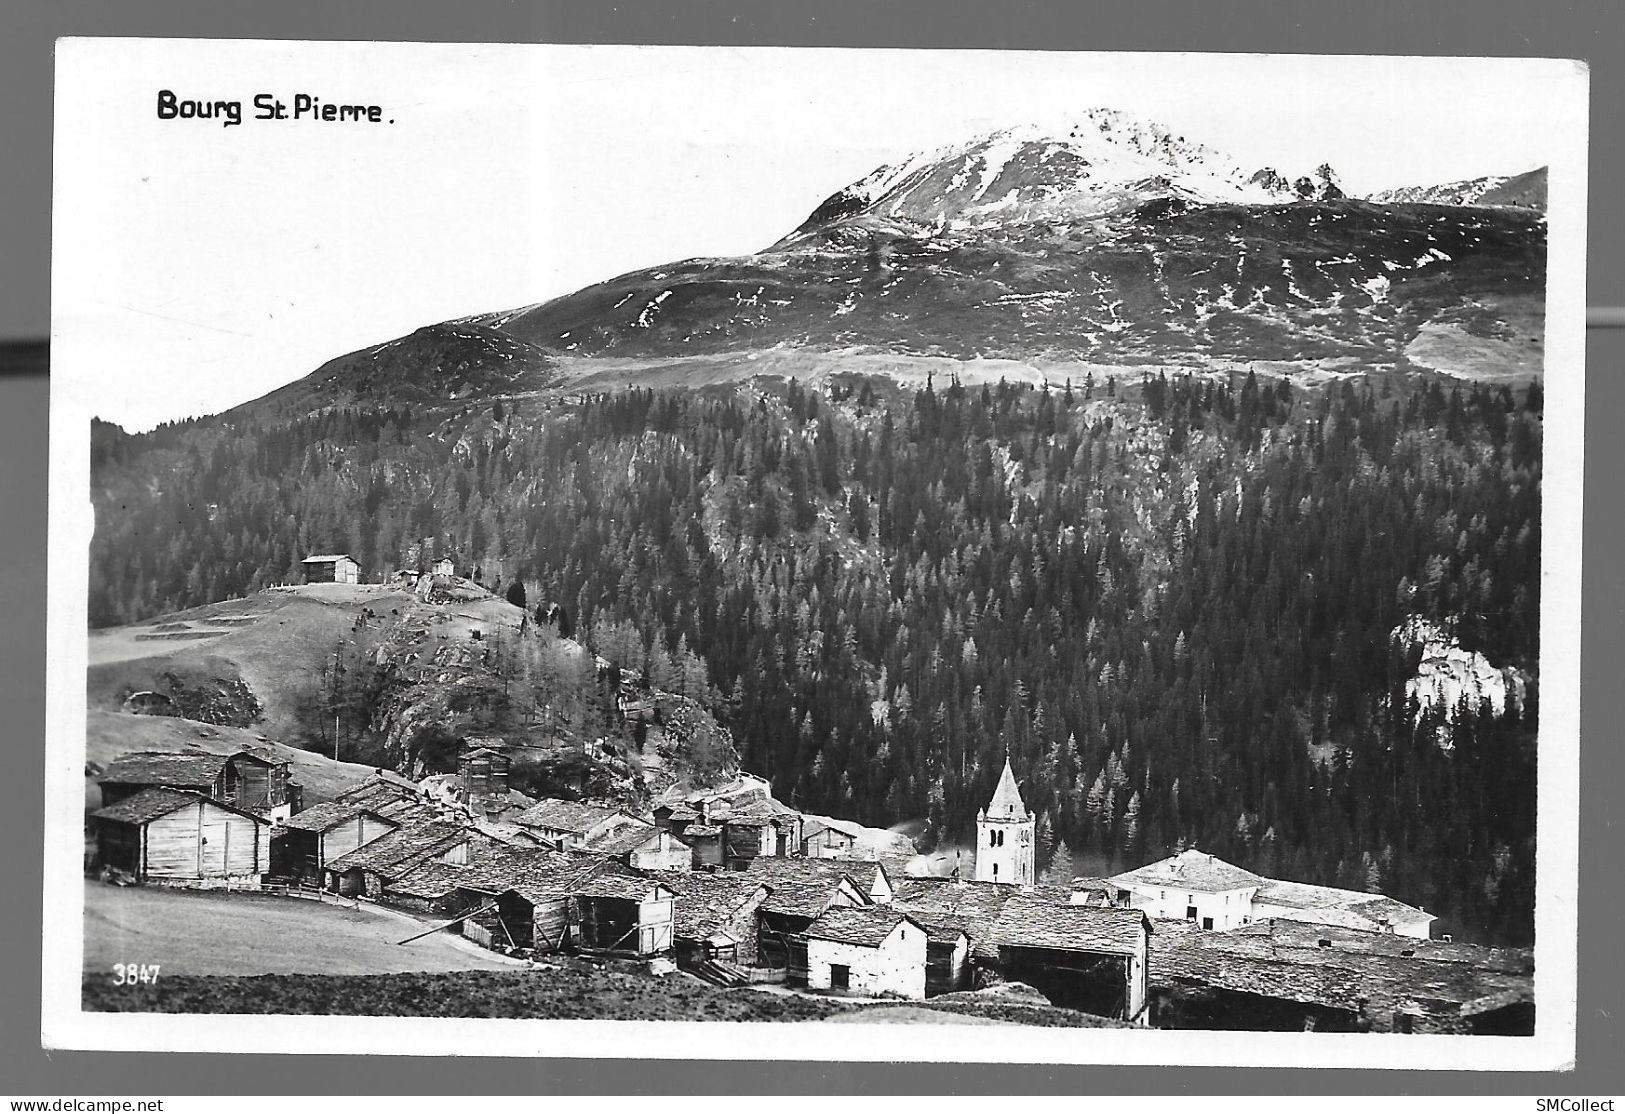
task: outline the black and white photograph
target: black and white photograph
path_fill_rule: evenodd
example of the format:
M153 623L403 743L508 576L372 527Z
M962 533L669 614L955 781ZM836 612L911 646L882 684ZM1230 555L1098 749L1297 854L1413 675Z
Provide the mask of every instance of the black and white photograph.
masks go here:
M58 43L53 235L45 1043L96 1049L1548 1069L1574 1059L1587 69L1563 59L75 39Z

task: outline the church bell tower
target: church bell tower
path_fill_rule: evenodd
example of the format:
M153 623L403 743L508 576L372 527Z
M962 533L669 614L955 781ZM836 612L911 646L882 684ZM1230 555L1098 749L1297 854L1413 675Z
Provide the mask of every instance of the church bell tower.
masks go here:
M1027 809L1022 799L1007 755L998 785L988 806L978 814L975 880L1028 887L1035 884L1035 838L1036 818Z

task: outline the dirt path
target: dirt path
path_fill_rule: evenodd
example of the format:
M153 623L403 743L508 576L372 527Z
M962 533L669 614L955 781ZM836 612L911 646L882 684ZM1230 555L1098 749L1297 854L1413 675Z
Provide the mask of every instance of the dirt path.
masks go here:
M433 924L394 910L263 895L194 892L85 883L85 972L112 974L114 963L159 964L163 975L356 974L474 970L512 970L526 965L491 953L450 933L435 933L403 946L398 943Z

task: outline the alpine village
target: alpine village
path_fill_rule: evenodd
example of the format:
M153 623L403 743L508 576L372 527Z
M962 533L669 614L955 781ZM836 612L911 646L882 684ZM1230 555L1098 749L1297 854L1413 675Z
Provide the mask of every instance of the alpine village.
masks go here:
M449 322L343 357L254 403L140 433L94 424L85 830L85 1009L112 1010L793 1021L844 1019L1092 1027L1520 1035L1534 1032L1534 784L1538 675L1544 171L1349 198L1328 166L1300 177L1256 170L1124 113L1095 109L1064 134L1014 129L891 164L835 194L784 240L751 257L696 259L626 275L540 305Z

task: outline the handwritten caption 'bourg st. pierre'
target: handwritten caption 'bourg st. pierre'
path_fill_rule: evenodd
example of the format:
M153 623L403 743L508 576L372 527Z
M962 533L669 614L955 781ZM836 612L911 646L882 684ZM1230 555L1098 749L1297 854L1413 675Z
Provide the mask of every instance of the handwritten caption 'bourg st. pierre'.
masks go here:
M334 123L394 123L394 118L386 117L382 106L337 103L306 93L297 93L288 102L271 93L258 93L251 98L252 113L245 116L245 104L243 100L185 98L168 89L161 89L156 94L156 115L159 120L216 121L222 126L241 125L245 119L255 120Z

